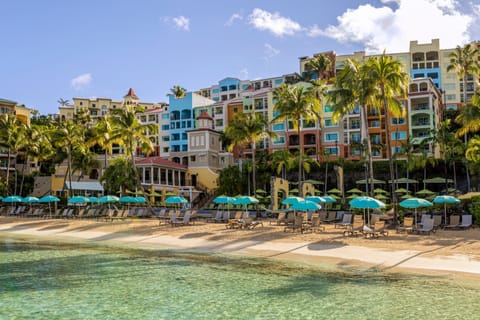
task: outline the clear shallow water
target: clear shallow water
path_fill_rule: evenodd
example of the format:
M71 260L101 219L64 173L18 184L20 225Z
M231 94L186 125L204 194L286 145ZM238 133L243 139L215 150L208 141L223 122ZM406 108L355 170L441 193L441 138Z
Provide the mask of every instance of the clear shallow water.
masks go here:
M161 250L144 250L121 247L112 247L86 243L62 243L0 236L0 319L437 319L478 319L480 310L480 284L475 280L458 282L440 277L385 273L364 269L317 267L252 258L244 258Z

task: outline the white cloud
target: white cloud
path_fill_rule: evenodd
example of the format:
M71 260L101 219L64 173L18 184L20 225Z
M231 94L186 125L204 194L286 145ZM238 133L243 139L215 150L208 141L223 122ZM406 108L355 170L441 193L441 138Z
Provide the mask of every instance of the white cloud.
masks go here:
M168 17L161 17L161 21L176 28L181 30L188 31L190 30L189 26L191 21L187 18L183 16L173 17L174 18L170 17L166 16Z
M89 73L84 73L86 74L82 74L76 77L71 80L71 86L76 90L81 90L88 86L91 83L92 79L92 75Z
M264 58L267 62L272 58L280 53L280 50L277 49L270 45L271 44L266 43L264 46Z
M243 16L242 15L238 13L235 13L231 15L229 19L225 24L227 26L232 26L236 19L237 20L243 20Z
M175 17L172 19L176 27L185 31L189 31L189 26L190 20L187 18L183 16L178 16L180 17Z
M470 41L469 29L476 18L475 13L471 11L467 14L460 11L460 6L457 0L383 0L383 4L395 3L397 7L393 9L388 6L375 7L369 4L361 5L355 9L348 9L341 16L337 17L338 24L329 26L321 30L316 24L307 31L308 36L324 36L332 38L344 43L357 43L365 45L366 53L378 53L385 49L389 52L398 52L407 51L410 40L417 40L421 43L429 42L436 37L440 39L442 48L452 48Z
M248 19L248 23L252 25L256 28L260 30L267 30L271 32L277 36L292 35L297 32L303 30L300 24L288 18L281 16L278 12L272 13L268 12L258 8L255 8L249 16Z
M247 68L244 68L240 70L239 74L239 78L242 79L248 79L249 77L249 73Z

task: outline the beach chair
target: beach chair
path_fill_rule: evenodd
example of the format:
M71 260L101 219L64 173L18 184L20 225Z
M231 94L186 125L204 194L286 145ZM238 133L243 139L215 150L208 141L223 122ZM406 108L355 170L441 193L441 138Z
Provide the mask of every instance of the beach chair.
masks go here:
M458 228L460 224L460 216L456 215L451 215L450 217L449 224L444 226L444 229L451 229Z
M240 211L236 211L234 214L234 218L232 219L228 219L227 221L226 228L229 229L233 229L242 228L243 222L243 213ZM224 219L225 217L226 216L221 217Z
M117 212L115 211L117 210L112 209L108 209L108 210L105 216L104 215L104 220L107 221L113 221L113 219L115 216Z
M354 216L354 220L352 226L346 228L348 229L344 231L344 236L358 236L358 234L363 233L364 222L361 216ZM355 218L358 217L360 218Z
M462 215L461 222L458 226L461 229L466 229L472 227L472 215Z
M352 225L352 214L350 213L344 213L341 222L338 222L334 224L334 228L340 227L341 228L345 228Z
M325 218L321 220L321 222L328 223L332 223L336 221L336 216L337 212L335 211L328 211L328 212Z
M396 230L397 233L406 232L412 232L414 228L414 218L412 217L405 217L403 223L403 225L397 227Z
M325 227L321 225L320 217L318 216L313 216L311 222L308 224L303 224L301 232L303 233L308 232L314 232L325 231Z
M208 217L207 222L212 222L216 223L219 222L223 222L223 212L221 210L217 210L215 216L216 217L211 218L209 218Z
M176 218L171 220L170 223L172 226L173 227L180 226L184 226L189 224L190 222L191 213L188 210L183 216L181 220L179 220Z
M427 233L430 234L430 233L435 231L434 228L434 219L432 218L426 218L424 222L422 226L423 227L418 228L415 230L417 233L418 234L422 233L423 234Z
M262 221L254 220L250 217L245 217L247 218L242 219L242 223L241 228L246 229L253 229L258 226L261 225L263 228L263 223Z
M365 237L377 238L381 235L386 236L388 236L388 232L385 228L385 221L376 221L373 227L373 229L369 230L364 230L364 233Z
M442 224L442 217L443 219L442 215L433 215L434 227L435 230L439 228ZM445 222L446 224L446 221Z
M289 225L286 225L284 229L284 232L286 232L289 230L291 230L293 232L298 231L302 231L304 220L303 215L299 214L295 217L294 223Z

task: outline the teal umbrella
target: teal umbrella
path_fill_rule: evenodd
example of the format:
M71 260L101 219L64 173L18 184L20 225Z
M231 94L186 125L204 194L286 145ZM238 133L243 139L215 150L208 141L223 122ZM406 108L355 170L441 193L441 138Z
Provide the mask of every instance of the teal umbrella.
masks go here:
M321 197L326 201L324 202L330 203L334 203L338 201L333 197L329 195L325 195Z
M105 196L104 196L99 199L99 203L112 203L117 202L121 199L116 196L112 195L107 195Z
M460 200L452 196L446 195L439 195L434 198L433 201L434 204L444 204L444 221L446 224L446 205L449 204L457 204L461 202Z
M88 198L90 203L99 203L100 199L96 197L92 197L94 196Z
M73 196L75 197L71 197L68 201L68 204L84 204L89 202L89 198L88 198L84 196Z
M165 203L170 204L175 204L188 203L188 201L184 198L180 196L169 196L165 201Z
M22 202L27 203L34 203L39 202L39 199L36 197L31 196L27 196L22 199Z
M60 200L58 197L50 195L46 195L48 196L44 196L41 198L39 200L40 203L57 202L61 201Z
M417 208L434 206L432 205L434 204L427 200L419 198L417 198L411 197L413 198L408 198L400 202L399 205L405 208L415 209L415 223L416 225L417 217Z
M304 198L306 199L304 200L311 201L317 203L324 203L328 202L322 197L318 196L308 196Z
M379 200L366 196L359 196L354 199L350 200L349 203L352 208L363 209L367 209L367 217L369 217L368 210L373 209L385 208L385 203Z
M122 196L124 197L120 197L119 202L122 203L132 203L136 202L136 198L131 196Z
M253 197L249 196L240 196L238 199L237 197L233 203L237 205L241 205L258 204L259 202L259 200Z
M321 209L321 205L312 201L307 200L303 200L293 204L291 207L291 209L302 211L314 211L319 210Z
M214 203L219 204L229 204L233 203L236 199L233 197L228 196L224 195L220 195L222 196L217 196L213 201Z
M290 196L282 200L282 204L287 205L292 205L300 201L304 201L304 199L300 197L294 196Z
M9 196L5 198L2 199L2 202L9 203L13 203L22 202L22 197L14 195L13 196Z
M146 203L146 201L145 197L139 196L138 196L134 198L135 202L138 203Z

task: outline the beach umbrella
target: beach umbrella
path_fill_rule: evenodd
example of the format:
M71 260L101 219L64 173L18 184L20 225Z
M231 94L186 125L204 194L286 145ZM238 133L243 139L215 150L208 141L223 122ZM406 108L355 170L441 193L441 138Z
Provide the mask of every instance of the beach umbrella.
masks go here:
M434 204L429 201L424 199L411 197L400 202L399 205L405 208L415 209L415 226L417 222L417 208L428 207L434 206L432 205Z
M452 196L446 195L439 195L434 198L432 202L435 204L443 204L444 206L444 223L446 223L446 205L449 204L457 204L461 202L460 200Z
M222 196L217 196L213 201L214 203L219 204L230 204L234 202L236 198L224 195L220 195Z
M299 197L295 196L290 196L282 200L282 204L287 205L292 205L300 201L304 201L304 198Z
M61 200L58 197L50 195L46 195L48 196L44 196L41 198L39 200L40 203L54 202L58 202Z
M329 194L341 194L342 192L341 190L334 188L329 190L326 192Z
M99 203L112 203L117 202L121 199L119 197L112 195L105 195L99 199Z
M257 193L262 194L266 194L267 192L265 190L261 189L257 189L256 192Z
M99 203L100 199L99 201L99 198L95 197L91 196L93 197L88 197L90 203Z
M476 197L480 196L480 192L468 192L468 193L458 196L458 199L461 200L470 200L474 197Z
M325 195L321 197L325 200L326 203L333 203L337 202L337 199L329 195Z
M366 180L367 179L362 179L357 181L356 180L356 184L366 184L368 180L368 183L370 183L370 179ZM385 184L385 180L373 179L373 183L376 184Z
M413 197L409 194L406 194L402 196L401 195L400 199L406 199L411 198Z
M426 196L436 194L430 190L426 189L423 189L416 192L417 197L419 195L421 195Z
M36 197L31 196L27 196L22 199L22 202L27 203L31 203L29 204L39 202L39 199Z
M136 198L131 196L122 196L124 197L120 197L119 202L122 203L132 203L136 202Z
M413 184L418 183L418 181L414 179L406 178L400 178L396 180L394 180L395 183L400 184L405 184L409 183L408 184L412 183ZM392 183L392 180L389 180L389 183Z
M166 199L165 202L165 203L170 204L179 204L188 203L188 201L184 198L180 196L178 196L174 195L176 196L171 196Z
M306 200L302 200L292 204L291 209L302 211L315 211L321 209L321 205L312 201Z
M382 200L380 201L385 200L389 198L385 195L381 193L376 195L375 196L374 198L378 200Z
M396 193L410 193L410 191L404 188L398 188L400 189L396 189L395 192Z
M88 202L89 202L89 198L88 198L84 196L75 196L73 197L72 197L68 200L68 204L84 204Z
M134 197L134 202L137 203L146 203L146 201L145 197L141 196L136 196L138 197Z
M240 205L258 204L259 202L259 200L254 197L250 196L240 196L234 200L233 204Z
M48 195L41 197L39 200L40 203L47 203L48 201L49 208L49 212L51 217L51 203L54 202L58 202L61 200L57 197L52 195Z
M299 189L298 188L294 188L294 189L289 190L289 193L298 193L299 191Z
M369 210L372 209L376 209L385 208L385 203L379 200L366 196L359 196L354 199L350 200L349 203L352 208L363 209L367 209L367 216L369 220Z
M360 193L360 195L363 191L357 188L353 188L349 190L348 189L347 193Z
M384 194L388 193L387 191L381 188L376 188L375 190L374 188L374 193L383 193L381 194L386 193Z
M309 180L305 180L304 182L312 184L317 184L315 185L320 184L324 184L324 182L316 180L310 179Z
M328 196L337 200L341 199L341 197L340 197L335 194L328 194L327 197ZM322 196L325 198L326 196Z
M452 179L448 179L441 177L433 177L435 178L427 179L423 180L424 183L437 184L445 184L446 182L449 183L453 183L453 181Z
M7 203L15 203L22 202L22 197L14 195L13 196L9 196L5 198L2 199L2 202Z
M347 195L346 199L351 200L356 198L360 196L356 194L352 194L348 196Z
M318 196L308 196L304 198L306 199L304 200L311 201L317 203L324 203L328 202L322 197Z

